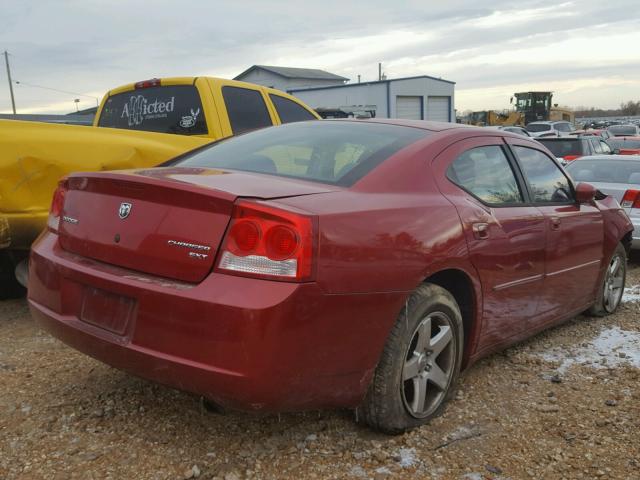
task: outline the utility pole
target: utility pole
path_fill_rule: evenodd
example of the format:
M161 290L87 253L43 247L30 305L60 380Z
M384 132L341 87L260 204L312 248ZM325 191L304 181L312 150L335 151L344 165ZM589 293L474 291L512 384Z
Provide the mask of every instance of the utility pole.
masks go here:
M4 52L6 67L9 85L11 100L13 112L14 116L16 113L16 111L14 95L13 91L12 82L9 64L8 56L8 52L5 50Z

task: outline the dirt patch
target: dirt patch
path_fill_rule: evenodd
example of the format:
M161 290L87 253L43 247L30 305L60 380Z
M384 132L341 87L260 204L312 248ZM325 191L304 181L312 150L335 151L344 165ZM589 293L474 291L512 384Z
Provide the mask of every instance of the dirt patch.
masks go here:
M424 427L399 437L383 437L355 424L350 411L327 411L259 417L241 414L217 415L206 412L198 398L132 377L88 358L39 331L31 319L24 301L0 301L0 479L90 479L281 478L322 478L547 479L640 478L640 370L634 360L633 342L640 334L640 303L630 296L615 315L596 319L580 316L562 326L543 333L525 343L485 359L462 375L460 391L443 416ZM627 285L631 289L640 284L640 265L631 263Z

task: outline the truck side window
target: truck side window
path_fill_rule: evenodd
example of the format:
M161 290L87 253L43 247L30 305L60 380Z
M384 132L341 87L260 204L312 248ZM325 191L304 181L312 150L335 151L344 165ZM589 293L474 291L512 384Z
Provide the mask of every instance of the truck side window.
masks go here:
M226 86L222 88L222 93L226 106L232 130L235 135L245 132L273 125L261 93L260 91L236 87Z
M282 123L282 124L308 120L315 120L316 118L309 111L298 104L284 97L278 95L270 94L269 96L274 105Z

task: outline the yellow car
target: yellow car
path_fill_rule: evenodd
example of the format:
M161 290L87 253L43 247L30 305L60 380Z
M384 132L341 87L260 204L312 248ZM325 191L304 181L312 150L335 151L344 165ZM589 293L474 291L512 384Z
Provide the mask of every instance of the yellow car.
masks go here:
M317 113L297 99L281 91L248 83L209 77L181 77L149 80L130 84L109 91L102 100L92 127L6 120L0 120L0 298L6 298L22 292L14 274L15 266L19 277L26 272L25 262L31 243L45 227L52 194L60 178L74 171L98 171L156 166L169 159L210 142L258 128L296 121L319 119Z

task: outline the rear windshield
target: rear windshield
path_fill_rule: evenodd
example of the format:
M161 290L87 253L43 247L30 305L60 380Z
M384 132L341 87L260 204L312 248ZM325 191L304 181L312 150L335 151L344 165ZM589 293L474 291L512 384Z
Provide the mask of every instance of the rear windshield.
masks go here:
M123 129L187 135L207 134L207 127L199 94L195 86L191 85L181 85L177 86L162 86L139 89L110 96L106 101L97 126Z
M553 140L549 139L539 139L537 140L546 147L557 157L562 157L570 155L583 155L582 143L580 139Z
M555 125L555 130L562 132L571 132L573 129L570 123L558 123L556 124Z
M176 161L173 165L241 170L347 186L354 183L396 152L414 142L429 135L429 131L415 128L362 122L330 121L308 121L267 128L224 140Z
M548 124L530 124L525 127L529 132L539 132L551 130L551 126Z
M633 184L640 185L640 161L630 160L580 160L570 163L566 168L575 181L612 183Z
M608 128L611 133L618 136L629 135L635 135L639 132L636 126L628 125L620 126L612 126Z
M619 138L611 138L606 140L609 145L613 149L640 149L640 140Z

